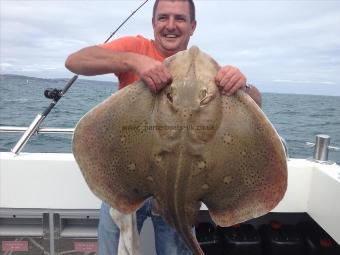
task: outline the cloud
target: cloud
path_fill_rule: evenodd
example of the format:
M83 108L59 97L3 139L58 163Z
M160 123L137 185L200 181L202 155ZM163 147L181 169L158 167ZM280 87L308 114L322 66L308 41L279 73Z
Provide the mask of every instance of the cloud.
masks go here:
M305 80L290 80L280 79L276 79L274 80L272 81L276 83L281 83L298 84L319 84L332 85L336 83L329 81L321 81Z
M196 5L198 25L190 44L194 44L213 56L221 64L231 64L239 67L246 75L248 80L259 85L277 83L277 80L296 81L308 81L321 84L327 83L340 91L340 58L340 1L203 1L195 0ZM10 71L17 73L23 72L50 78L57 77L68 77L72 74L64 68L64 61L69 54L86 46L102 43L109 35L142 1L137 0L123 1L1 1L0 47L1 67L2 72ZM153 33L151 25L152 0L138 12L134 16L115 36L141 34L152 39Z

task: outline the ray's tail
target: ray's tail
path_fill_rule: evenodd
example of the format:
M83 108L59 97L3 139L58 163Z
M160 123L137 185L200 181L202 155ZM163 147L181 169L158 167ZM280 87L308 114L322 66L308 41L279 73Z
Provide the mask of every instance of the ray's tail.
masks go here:
M188 187L190 187L189 178L190 173L186 170L191 168L191 164L192 162L184 160L180 152L178 159L179 159L177 171L172 172L173 176L168 176L167 189L167 210L164 216L168 223L174 227L179 235L190 250L196 255L204 255L204 253L200 247L193 230L193 225L196 221L200 209L201 203L198 201L188 201Z
M195 255L204 255L204 253L199 244L196 238L192 228L191 229L190 225L186 225L188 226L183 226L182 228L178 229L177 228L175 229L179 232L178 233L188 247L194 254Z

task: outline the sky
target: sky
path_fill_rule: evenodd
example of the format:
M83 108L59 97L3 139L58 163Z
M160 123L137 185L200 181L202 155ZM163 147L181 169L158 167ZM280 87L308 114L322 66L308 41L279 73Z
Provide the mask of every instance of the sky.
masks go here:
M196 0L197 28L189 44L196 45L215 59L222 65L232 65L237 67L246 75L248 82L254 84L263 92L340 95L340 1L312 0L307 1L295 0L280 1L276 0L256 1L247 0L230 1L222 0L216 1ZM138 0L127 0L123 1L111 0L24 0L0 0L0 74L15 74L47 78L70 78L74 75L63 66L68 55L84 47L102 43L129 14L144 1ZM148 38L153 38L151 19L153 0L150 1L124 25L114 37L140 34ZM91 79L117 81L113 74L96 76Z

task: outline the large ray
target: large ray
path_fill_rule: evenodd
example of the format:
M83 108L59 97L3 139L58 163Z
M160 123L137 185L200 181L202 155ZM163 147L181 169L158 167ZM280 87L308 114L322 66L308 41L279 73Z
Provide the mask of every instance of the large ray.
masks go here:
M122 213L131 213L137 210L147 198L153 196L157 203L157 210L168 223L172 225L195 254L203 254L191 230L202 202L206 204L215 223L222 226L229 226L267 213L277 205L284 195L287 185L287 166L284 152L279 136L262 111L248 95L240 90L233 96L222 96L214 81L219 66L211 57L201 51L195 46L186 51L180 52L166 60L166 64L173 76L173 83L156 95L151 93L144 83L138 82L120 90L86 114L77 124L73 139L73 152L86 181L93 192L100 198Z

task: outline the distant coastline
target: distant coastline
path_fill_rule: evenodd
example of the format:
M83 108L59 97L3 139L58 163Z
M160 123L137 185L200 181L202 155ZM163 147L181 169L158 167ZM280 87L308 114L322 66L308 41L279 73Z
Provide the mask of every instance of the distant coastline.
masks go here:
M257 88L263 93L271 94L300 95L330 96L340 97L340 85L332 85L333 89L331 91L328 85L326 90L325 88L323 91L321 86L326 87L326 85L320 85L319 93L311 91L313 91L308 84L303 85L299 84L284 84L284 86L280 86L276 84L267 84L267 82L256 84ZM0 82L6 79L22 79L28 81L28 85L35 81L38 82L52 82L52 81L60 83L67 83L71 78L54 78L44 78L29 76L14 74L0 74ZM117 87L118 82L114 80L116 78L112 77L112 81L108 81L96 79L94 77L91 79L86 79L86 76L83 76L78 79L78 81L86 84L95 82L98 85L112 85L115 87ZM273 86L275 89L277 90L273 90ZM314 91L315 91L315 84L314 87Z
M20 79L27 80L30 82L38 81L41 82L45 81L48 82L56 81L57 82L65 82L65 84L69 81L71 77L69 78L42 78L30 76L21 75L13 74L0 74L0 81L4 80L5 79ZM106 85L111 84L117 84L117 82L113 81L106 81L87 79L79 78L80 81L86 83L95 82L100 85L101 84Z

